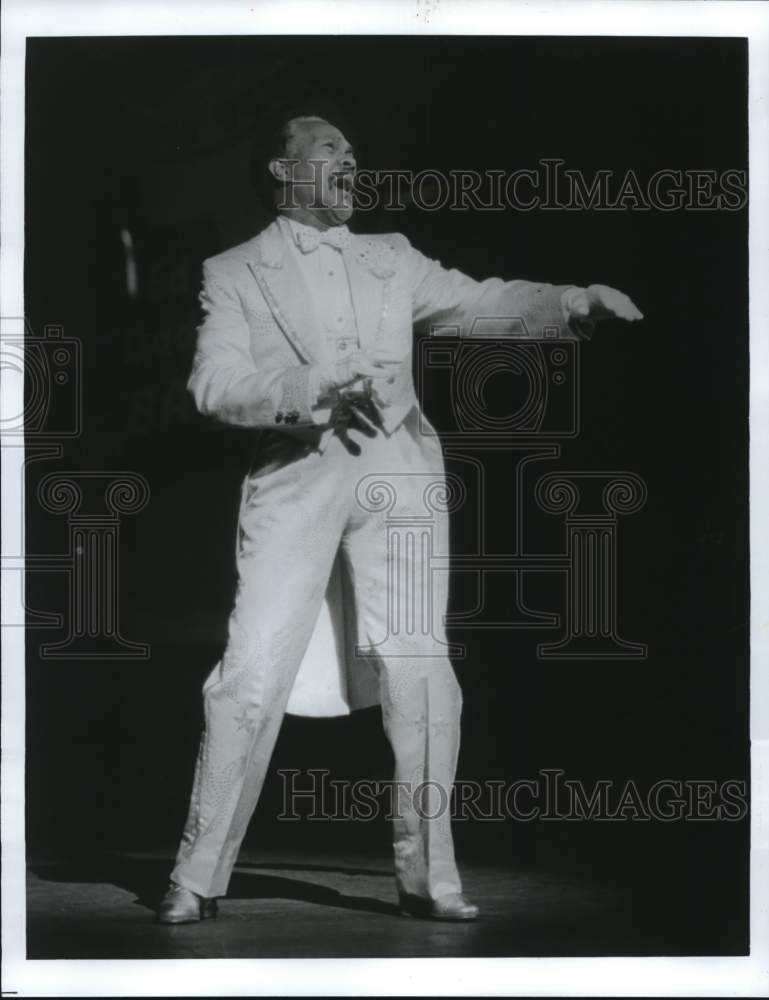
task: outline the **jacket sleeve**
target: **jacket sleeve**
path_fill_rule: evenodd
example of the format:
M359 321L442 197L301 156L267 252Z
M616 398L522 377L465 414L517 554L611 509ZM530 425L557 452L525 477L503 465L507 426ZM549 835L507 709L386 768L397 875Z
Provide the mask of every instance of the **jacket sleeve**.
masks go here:
M203 264L203 285L200 295L203 318L198 328L196 349L188 387L201 413L230 424L246 427L272 427L283 424L294 426L313 423L310 380L313 368L309 365L284 365L272 367L257 367L250 349L250 332L238 295L227 276L209 262Z
M444 268L440 263L425 256L408 244L408 262L412 285L413 318L415 323L451 327L462 336L514 336L538 340L556 338L575 340L590 339L594 330L592 322L570 320L567 305L570 285L558 285L522 280L505 281L496 277L478 281L455 269Z

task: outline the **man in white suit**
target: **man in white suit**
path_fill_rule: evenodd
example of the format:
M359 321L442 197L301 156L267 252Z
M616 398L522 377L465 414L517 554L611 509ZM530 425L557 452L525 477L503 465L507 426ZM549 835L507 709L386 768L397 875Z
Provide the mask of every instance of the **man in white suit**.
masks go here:
M253 239L204 262L203 315L189 387L201 412L259 433L257 456L243 484L237 543L238 586L225 652L203 686L205 720L187 821L168 891L157 912L161 923L189 922L216 915L216 898L223 896L262 786L284 713L335 714L381 701L385 730L395 756L395 785L416 792L399 796L393 828L395 880L402 912L434 919L472 920L479 910L464 897L453 853L448 804L458 754L461 693L447 654L443 619L447 598L446 573L420 577L423 626L401 629L386 656L377 651L389 629L394 600L385 516L394 503L405 516L419 514L428 490L444 483L441 447L434 436L425 434L412 377L412 327L419 321L451 322L467 335L475 317L498 317L494 330L526 331L529 337L589 338L597 318L641 319L640 313L626 295L604 286L581 288L493 278L480 282L425 257L403 235L354 236L345 225L353 213L354 154L342 131L320 117L304 116L285 121L269 169L276 186L278 217ZM436 503L432 509L436 549L447 550L447 511ZM339 650L329 620L345 615L353 647ZM404 580L419 572L417 552L400 552Z

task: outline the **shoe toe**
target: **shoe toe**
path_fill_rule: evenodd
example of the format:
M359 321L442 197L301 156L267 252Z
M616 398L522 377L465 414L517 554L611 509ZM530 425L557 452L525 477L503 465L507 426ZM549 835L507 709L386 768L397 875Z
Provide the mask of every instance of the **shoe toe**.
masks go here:
M433 915L438 919L462 921L468 921L476 919L479 915L479 909L476 905L471 903L461 893L441 897L433 902L432 909Z
M470 902L460 893L451 893L433 900L412 896L401 895L400 900L401 914L409 916L416 916L428 919L451 921L468 921L475 920L479 915L479 908Z
M176 924L197 922L203 919L217 916L217 905L215 899L206 899L187 889L172 884L158 907L156 914L157 922L167 924Z

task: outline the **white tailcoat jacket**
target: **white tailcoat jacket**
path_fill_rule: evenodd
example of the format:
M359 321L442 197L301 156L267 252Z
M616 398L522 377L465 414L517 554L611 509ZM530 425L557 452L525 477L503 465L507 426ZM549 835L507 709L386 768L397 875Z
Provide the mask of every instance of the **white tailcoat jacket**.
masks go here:
M189 388L200 411L226 423L255 429L257 440L267 431L294 434L317 433L318 425L327 428L331 410L312 406L308 385L309 366L325 360L324 334L281 227L274 221L254 238L203 262L202 313ZM367 351L379 345L403 354L404 362L393 382L378 389L378 401L386 433L392 433L418 404L412 374L413 328L419 322L454 326L462 337L473 335L473 320L494 318L494 335L524 336L535 340L556 335L569 339L584 339L588 334L566 322L561 297L567 287L521 280L505 281L496 277L479 282L455 269L448 269L418 252L402 234L352 236L349 248L342 251L348 274L361 349ZM336 571L329 584L324 607L292 691L287 710L293 714L319 716L346 714L379 701L374 673L351 659L349 642L339 639L343 621L342 590ZM326 429L320 441L321 449L331 430Z

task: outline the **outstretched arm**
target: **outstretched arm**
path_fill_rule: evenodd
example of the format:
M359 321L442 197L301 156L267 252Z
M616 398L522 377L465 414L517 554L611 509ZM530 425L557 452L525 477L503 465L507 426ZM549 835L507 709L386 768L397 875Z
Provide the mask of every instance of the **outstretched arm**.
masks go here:
M478 281L455 269L444 268L440 263L425 256L408 244L408 263L412 284L413 315L415 323L457 325L461 336L490 336L509 335L538 339L558 337L572 340L591 339L596 321L612 318L634 321L644 317L626 295L605 285L592 285L587 288L521 280L510 281L494 278Z

